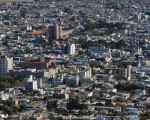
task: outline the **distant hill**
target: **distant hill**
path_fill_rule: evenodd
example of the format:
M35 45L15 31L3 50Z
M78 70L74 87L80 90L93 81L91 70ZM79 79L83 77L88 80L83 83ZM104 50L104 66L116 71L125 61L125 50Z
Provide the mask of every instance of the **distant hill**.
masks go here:
M33 2L35 0L0 0L0 4L1 3L14 2Z

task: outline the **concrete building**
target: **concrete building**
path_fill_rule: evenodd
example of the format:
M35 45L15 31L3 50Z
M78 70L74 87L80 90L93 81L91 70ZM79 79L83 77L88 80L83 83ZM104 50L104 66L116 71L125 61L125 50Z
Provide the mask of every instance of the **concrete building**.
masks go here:
M4 75L10 72L9 71L9 70L13 70L13 58L12 57L2 56L0 58L0 75Z
M119 79L126 79L127 81L131 80L131 70L132 66L130 65L128 65L127 68L117 68L115 73L115 77Z
M25 88L26 92L32 92L33 90L37 90L37 85L38 87L37 80L34 79L32 75L30 75L30 76L24 79L25 83Z
M34 68L39 69L45 69L55 67L55 63L54 62L50 60L46 60L42 57L39 58L41 59L33 60L32 62L32 60L21 62L20 65L22 69Z
M127 77L127 69L123 68L117 68L115 71L115 77L118 79L126 79Z
M57 24L52 25L54 24L50 25L49 25L47 29L47 34L49 42L53 41L51 40L56 40L61 38L62 28L62 26Z
M71 86L78 86L79 82L79 77L77 76L66 76L64 77L65 83L66 85Z
M75 44L63 44L61 47L61 53L64 54L72 55L75 54L75 48L76 50Z
M85 67L82 69L80 69L79 74L80 77L85 78L91 78L92 76L92 71L90 67L89 68Z
M131 70L132 66L130 65L128 65L127 68L127 79L128 81L131 80Z
M30 75L32 75L36 77L37 78L39 78L48 77L48 78L57 73L58 73L58 71L59 67L56 66L55 68L51 68L47 69L38 70L34 68L34 69L29 68L27 69L12 70L10 70L9 74L12 76L26 77Z
M67 54L71 55L75 54L75 44L67 44Z

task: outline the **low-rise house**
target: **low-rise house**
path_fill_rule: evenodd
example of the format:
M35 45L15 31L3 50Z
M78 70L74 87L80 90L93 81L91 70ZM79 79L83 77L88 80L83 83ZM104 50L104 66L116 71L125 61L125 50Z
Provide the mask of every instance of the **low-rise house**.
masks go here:
M67 93L53 93L52 96L52 98L62 99L66 99L66 101L69 97Z
M91 97L93 96L93 92L88 91L84 91L82 95L82 97L86 98Z
M130 115L139 115L143 112L140 110L139 110L136 108L128 107L130 108L126 108L126 110L125 114Z
M117 97L115 98L118 98L124 101L128 100L130 97L131 93L119 92L116 93Z
M4 100L5 101L9 99L10 95L7 93L1 92L0 95L0 100L3 101Z

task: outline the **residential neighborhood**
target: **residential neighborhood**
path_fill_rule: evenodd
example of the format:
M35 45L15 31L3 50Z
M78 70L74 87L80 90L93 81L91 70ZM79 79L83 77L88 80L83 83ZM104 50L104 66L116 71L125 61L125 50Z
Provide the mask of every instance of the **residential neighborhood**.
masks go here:
M149 120L150 118L150 0L61 0L2 0L0 3L0 120Z

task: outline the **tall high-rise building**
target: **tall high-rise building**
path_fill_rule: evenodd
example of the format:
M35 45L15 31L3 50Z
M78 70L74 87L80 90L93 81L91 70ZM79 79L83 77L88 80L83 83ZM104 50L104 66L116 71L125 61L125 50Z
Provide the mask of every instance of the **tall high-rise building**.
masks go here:
M30 75L30 76L24 79L25 83L25 88L26 92L32 92L33 90L37 90L38 86L37 88L38 83L37 85L37 80L34 79L32 75Z
M64 43L61 47L61 54L67 54L67 45L65 44Z
M9 71L9 70L13 70L13 58L12 57L2 56L0 58L0 75L5 75L10 72Z
M131 70L132 66L130 65L128 65L127 68L116 68L115 73L115 77L118 79L126 79L128 81L132 80L131 79Z
M115 78L120 79L126 79L127 77L127 69L123 68L116 68L115 73Z
M47 35L49 42L53 40L54 38L54 25L49 25L47 29Z
M75 54L76 50L75 52L76 49L75 44L71 44L67 43L69 44L63 44L61 47L61 53L64 54L72 55Z
M130 81L131 79L131 70L132 66L130 65L128 65L127 68L127 80Z
M67 44L67 54L71 55L75 54L75 44Z
M62 28L62 26L58 24L51 24L53 25L49 25L47 29L47 33L48 39L49 41L56 40L61 38Z
M55 24L54 27L54 39L58 39L61 38L62 26L61 25Z

